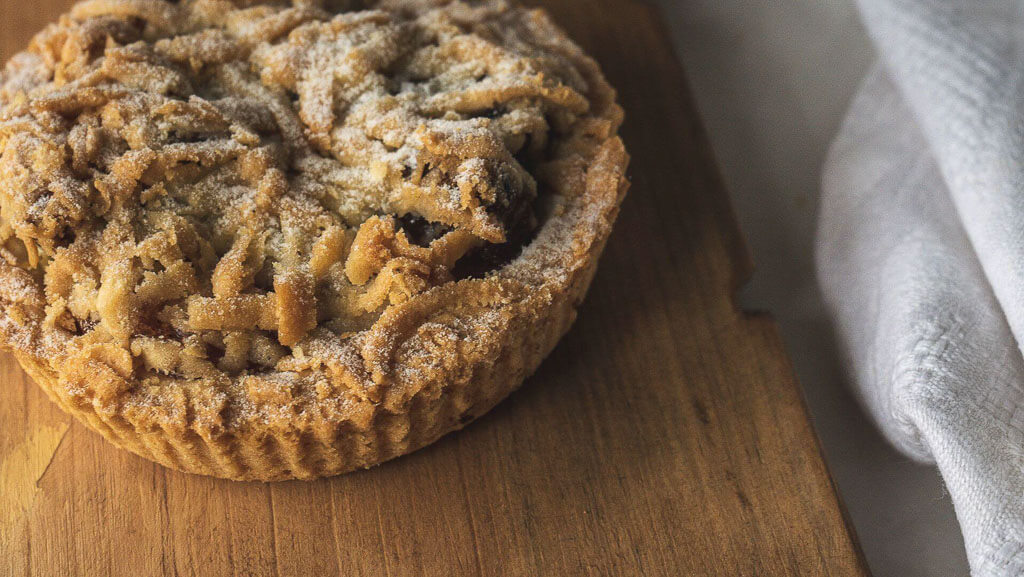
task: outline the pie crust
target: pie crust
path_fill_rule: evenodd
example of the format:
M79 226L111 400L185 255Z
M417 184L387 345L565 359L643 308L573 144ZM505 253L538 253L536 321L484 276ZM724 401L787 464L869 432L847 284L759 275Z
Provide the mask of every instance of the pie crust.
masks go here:
M540 10L527 10L496 0L273 1L269 0L86 0L36 36L0 77L0 341L56 403L118 446L178 470L242 480L310 479L365 468L425 446L488 411L534 371L572 324L626 191L627 155L617 133L623 114L598 67Z

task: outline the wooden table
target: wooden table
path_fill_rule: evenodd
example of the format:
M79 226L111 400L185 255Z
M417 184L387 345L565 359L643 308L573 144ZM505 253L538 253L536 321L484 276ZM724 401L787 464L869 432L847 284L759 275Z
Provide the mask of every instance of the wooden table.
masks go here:
M867 575L865 566L843 513L776 329L769 317L738 312L732 295L751 273L751 265L682 74L654 9L636 0L550 0L544 3L579 42L601 62L628 112L624 135L632 156L632 188L577 326L522 389L480 421L422 451L368 471L316 482L237 483L173 472L115 448L56 409L7 355L0 365L0 575L650 575ZM4 60L71 3L67 0L3 0L0 4L0 55Z

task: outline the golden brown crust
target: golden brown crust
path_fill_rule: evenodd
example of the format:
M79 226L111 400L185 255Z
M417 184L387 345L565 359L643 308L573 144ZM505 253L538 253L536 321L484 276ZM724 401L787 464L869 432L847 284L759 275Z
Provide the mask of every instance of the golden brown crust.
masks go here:
M424 0L381 1L370 11L274 2L93 0L79 4L9 64L0 84L0 239L0 339L56 402L118 445L173 468L235 479L315 478L370 466L421 447L480 415L521 384L568 329L586 290L626 189L626 154L616 132L623 116L598 68L540 12L512 8L499 1L477 4ZM509 262L488 262L481 277L458 273L462 262L514 241L526 244Z

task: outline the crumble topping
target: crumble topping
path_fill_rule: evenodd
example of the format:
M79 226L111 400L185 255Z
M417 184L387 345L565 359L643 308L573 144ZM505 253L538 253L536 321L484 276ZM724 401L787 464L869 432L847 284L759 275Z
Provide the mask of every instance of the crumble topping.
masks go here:
M199 379L259 370L303 371L334 355L337 367L356 365L333 345L371 327L391 307L470 274L487 275L526 240L542 216L538 197L571 193L572 182L547 183L544 176L583 158L556 150L569 135L613 133L615 125L593 126L587 82L572 58L545 42L546 27L500 1L474 3L416 0L369 2L284 2L233 0L87 0L38 35L27 50L11 60L0 81L0 260L21 271L2 289L10 317L32 303L44 309L46 329L66 332L80 354L100 361L124 379L139 372Z

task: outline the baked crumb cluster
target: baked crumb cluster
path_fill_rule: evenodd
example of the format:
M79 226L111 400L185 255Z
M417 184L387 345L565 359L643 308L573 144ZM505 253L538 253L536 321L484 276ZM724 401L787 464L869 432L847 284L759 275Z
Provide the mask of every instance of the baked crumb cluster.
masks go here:
M368 3L199 0L88 0L35 37L29 49L12 59L0 81L0 258L25 272L22 282L44 286L44 329L65 333L81 356L101 361L125 379L144 380L146 375L217 379L246 372L309 370L311 355L372 326L386 310L438 286L500 267L501 248L521 244L538 224L543 174L557 171L559 139L579 129L590 110L585 79L560 44L552 46L528 14L495 2L472 3L413 0ZM19 303L13 299L5 314L17 318Z

